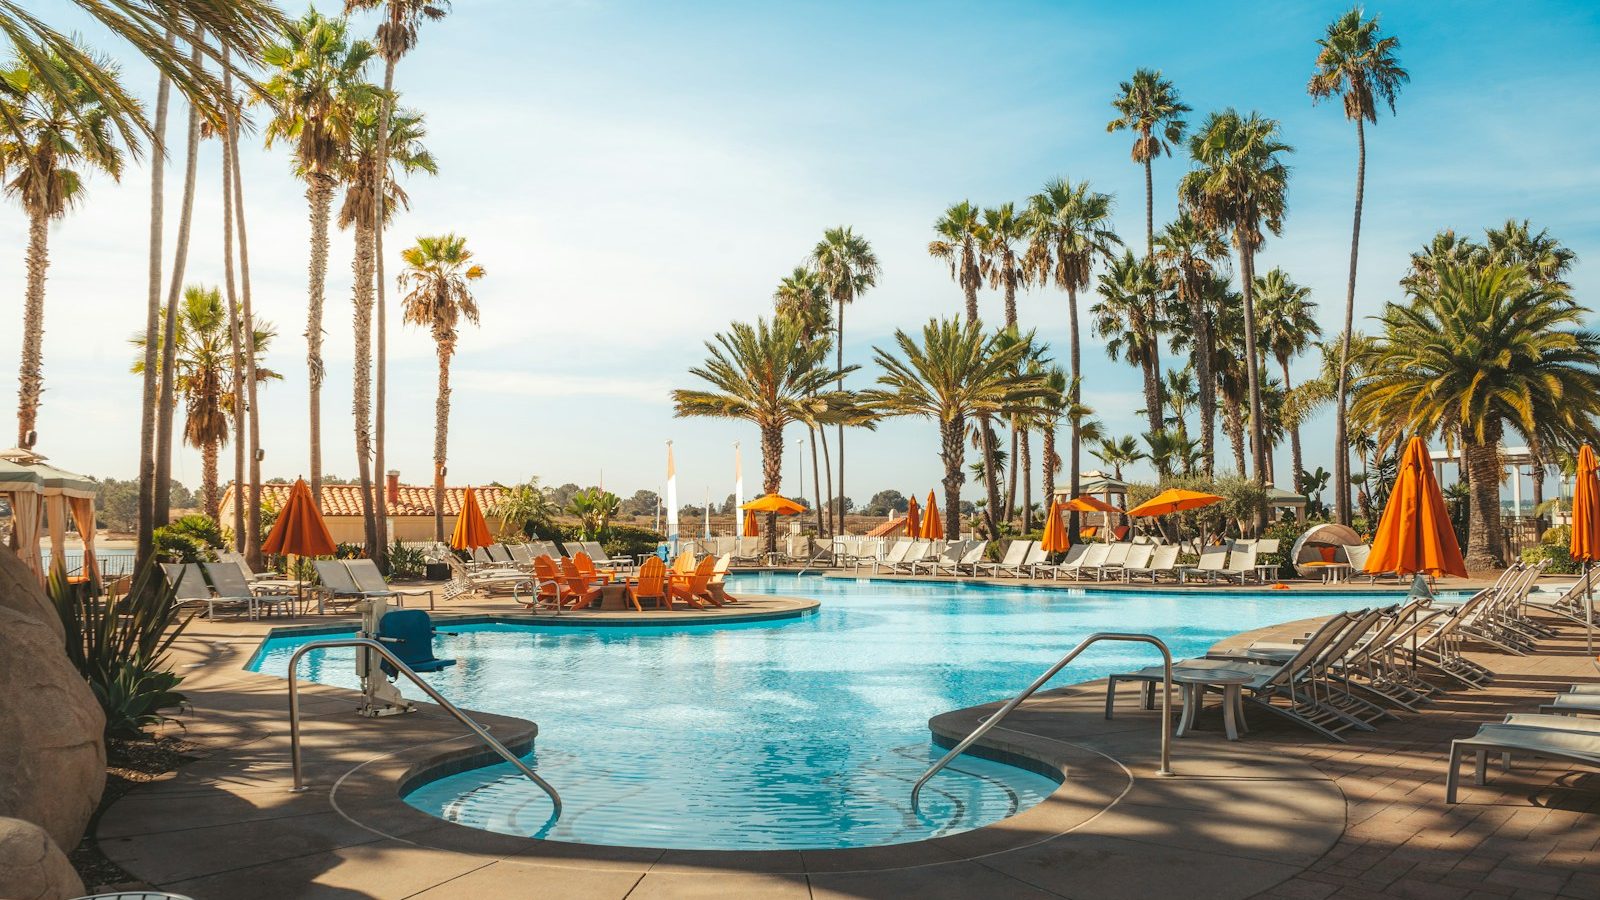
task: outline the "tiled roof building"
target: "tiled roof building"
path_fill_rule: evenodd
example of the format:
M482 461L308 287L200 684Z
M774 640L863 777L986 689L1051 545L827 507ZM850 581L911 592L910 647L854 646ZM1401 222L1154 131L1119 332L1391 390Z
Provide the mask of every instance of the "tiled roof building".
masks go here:
M406 541L428 541L433 536L434 494L432 485L408 485L399 483L398 473L391 472L386 480L387 508L391 537ZM323 484L321 490L321 510L335 541L357 543L363 540L361 493L359 485ZM454 528L454 520L463 505L466 488L446 486L442 500L446 534ZM490 519L491 531L498 526L491 512L508 489L497 486L472 486L478 502ZM262 484L262 505L267 508L281 508L287 500L292 485L283 483ZM235 498L233 484L224 487L219 511L222 525L231 523Z

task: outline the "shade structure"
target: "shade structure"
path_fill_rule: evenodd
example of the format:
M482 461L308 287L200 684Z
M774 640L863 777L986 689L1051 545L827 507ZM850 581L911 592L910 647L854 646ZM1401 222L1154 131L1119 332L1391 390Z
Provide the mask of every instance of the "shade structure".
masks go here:
M758 518L756 512L752 510L747 510L744 516L742 530L743 536L748 537L753 537L761 535L758 525Z
M1052 503L1052 507L1059 505L1063 511L1113 513L1121 511L1115 506L1090 495L1084 494L1063 503Z
M908 499L908 505L906 517L906 537L915 538L921 537L922 520L921 511L917 499L913 496Z
M1570 554L1573 559L1592 562L1600 558L1600 477L1596 473L1600 466L1591 447L1585 444L1580 450L1577 462L1576 483L1574 489L1571 529Z
M42 478L32 466L22 465L0 456L0 497L4 497L10 505L12 524L12 538L16 545L17 552L27 566L43 584L46 577L39 549L40 527L43 515Z
M1068 504L1053 501L1047 515L1041 542L1042 549L1047 553L1054 553L1065 552L1070 546L1070 540L1063 520Z
M1435 478L1428 450L1420 437L1413 437L1406 446L1389 500L1379 524L1365 568L1368 573L1387 573L1467 576L1467 569L1439 487Z
M457 518L450 542L452 549L467 550L492 545L494 541L474 491L469 486L464 492L462 508Z
M941 540L945 537L943 521L938 508L935 493L930 490L927 501L919 536L929 540Z
M262 545L262 553L304 556L325 556L334 554L336 546L306 482L299 478L291 489L288 499L280 511L274 526Z
M775 493L766 495L741 506L741 510L786 515L798 514L805 511L805 506Z
M1128 516L1143 517L1165 515L1177 512L1201 508L1222 501L1222 496L1181 489L1169 489L1127 511Z

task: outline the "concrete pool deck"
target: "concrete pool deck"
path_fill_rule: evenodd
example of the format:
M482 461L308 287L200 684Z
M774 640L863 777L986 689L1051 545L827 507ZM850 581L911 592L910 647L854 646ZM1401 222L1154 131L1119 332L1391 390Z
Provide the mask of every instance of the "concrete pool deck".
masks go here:
M174 650L192 705L183 736L206 747L205 755L163 781L139 788L108 809L96 828L102 852L150 885L205 900L212 897L753 897L1129 897L1600 896L1600 776L1523 763L1513 774L1495 773L1486 788L1468 787L1455 808L1443 805L1444 756L1450 739L1509 712L1526 712L1570 682L1597 680L1582 652L1581 629L1566 628L1531 657L1474 654L1501 675L1487 691L1449 693L1426 711L1339 744L1316 742L1286 724L1251 714L1251 734L1237 744L1222 740L1214 712L1202 718L1204 730L1173 742L1174 778L1155 775L1157 713L1138 710L1132 685L1122 695L1116 720L1103 719L1103 681L1042 693L991 735L990 746L1059 767L1066 781L1050 798L1022 814L976 831L912 844L854 850L760 852L666 851L554 843L477 831L436 819L401 802L398 787L409 776L483 753L438 709L374 721L353 717L354 692L303 683L304 749L309 792L290 794L284 681L241 668L274 626L350 624L348 616L292 620L195 622ZM535 737L534 723L474 712L502 741L519 750ZM442 602L437 614L516 616L508 600ZM935 732L962 735L988 710L976 707L935 717ZM803 615L802 603L755 597L742 612ZM630 617L682 624L687 614L647 613ZM1303 622L1263 631L1297 634ZM620 625L629 615L599 614Z

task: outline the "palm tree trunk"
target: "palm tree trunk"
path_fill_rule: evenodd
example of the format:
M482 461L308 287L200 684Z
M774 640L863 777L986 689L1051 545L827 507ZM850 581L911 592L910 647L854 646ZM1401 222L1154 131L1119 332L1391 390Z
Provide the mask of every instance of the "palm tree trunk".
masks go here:
M957 416L953 421L941 422L941 456L945 470L942 482L945 489L945 507L943 511L945 518L945 532L947 536L960 535L960 495L965 476L963 469L964 459L965 417Z
M160 388L157 415L155 493L153 499L153 521L164 525L170 518L170 476L174 442L173 423L175 395L175 330L183 289L196 183L197 156L200 137L200 119L197 109L191 103L188 118L185 179L163 332ZM204 35L197 35L192 45L191 62L197 68L201 61L200 43Z
M1191 313L1195 330L1192 356L1197 380L1201 421L1201 442L1206 475L1211 478L1215 472L1216 432L1216 405L1217 385L1212 363L1215 357L1215 350L1209 313L1206 309L1203 297L1197 290L1191 303Z
M1299 425L1295 423L1290 426L1289 431L1291 449L1292 479L1294 483L1289 487L1293 490L1298 490L1298 483L1300 476L1304 469ZM1284 389L1285 395L1289 394L1293 388L1290 375L1288 357L1281 357L1279 360L1284 380Z
M165 150L165 135L170 99L170 80L163 74L159 80L151 137L151 196L145 341L143 366L136 566L140 568L153 556L154 508L155 504L157 409L159 393L159 345L154 336L160 328L162 281L161 260L164 225L163 217ZM172 34L168 31L166 41L172 43Z
M312 176L306 194L310 208L311 248L309 267L308 312L306 332L309 396L308 412L310 485L314 499L321 502L320 391L325 372L321 353L323 334L322 324L329 243L328 234L330 213L334 190L333 178L325 176Z
M1010 466L1007 476L1007 484L1003 500L1004 520L1009 522L1012 518L1016 503L1018 479L1018 464L1020 432L1014 417L1010 429Z
M1068 284L1069 306L1070 368L1069 407L1078 407L1081 394L1080 382L1081 374L1081 350L1075 286ZM1071 417L1068 469L1069 473L1069 490L1072 497L1077 497L1080 493L1081 418L1075 415ZM1068 532L1071 541L1076 542L1080 529L1080 521L1078 511L1069 511Z
M254 323L247 233L239 162L237 121L230 111L230 123L227 139L233 160L232 173L233 207L237 225L242 316L241 328L244 342L245 387L249 442L248 461L248 502L245 526L245 555L253 569L261 566L261 518L260 514L261 468L260 418L258 404L258 389L256 327Z
M215 522L218 517L220 504L219 489L219 468L220 448L218 442L208 439L202 446L202 504L205 514Z
M1463 456L1469 471L1470 507L1468 546L1465 561L1469 570L1477 572L1501 567L1500 461L1498 448L1501 426L1497 419L1484 423L1484 439L1481 443L1473 440L1470 431L1464 436Z
M1016 468L1020 468L1021 472L1022 491L1021 508L1021 528L1024 533L1030 532L1032 523L1031 502L1031 451L1029 433L1026 429L1018 429L1020 433L1020 454Z
M1153 367L1153 359L1147 357L1141 360L1144 397L1148 423L1151 435L1164 431L1165 427L1159 384L1160 380ZM1159 474L1164 478L1170 474L1170 463L1162 463L1159 467Z
M383 234L387 217L385 211L386 192L380 188L375 199L373 232L374 274L376 314L376 361L374 406L373 469L379 485L374 492L374 525L377 539L376 560L383 571L388 571L387 473L385 447L386 421L386 291L383 260ZM386 55L384 84L385 94L382 101L376 155L379 174L387 181L389 125L392 111L394 74L397 60ZM390 2L391 27L400 28L401 8L399 4Z
M355 226L355 249L352 265L354 280L354 344L353 405L357 462L366 553L369 558L376 559L381 547L376 529L376 517L373 502L373 477L371 465L371 375L373 292L373 231L369 221L358 221Z
M999 482L993 461L998 449L997 439L988 416L980 418L980 432L985 450L985 458L983 464L986 498L984 518L990 539L999 539L1000 533L998 526L1002 518L1001 500Z
M1266 463L1267 449L1265 445L1263 414L1259 378L1260 373L1253 291L1254 268L1253 248L1241 246L1241 276L1245 323L1245 350L1250 422L1253 477L1258 485L1264 486L1266 482ZM1257 530L1261 525L1261 510L1257 510L1253 519Z
M761 441L763 488L763 494L777 494L781 487L783 439L781 426L763 425L761 429ZM764 525L766 553L776 553L776 526L777 518L775 513L768 513Z
M810 441L811 460L813 472L814 494L816 501L814 509L816 520L817 533L819 537L825 534L823 526L823 505L822 501L823 487L818 460L816 432L820 429L814 426L808 426L808 434Z
M1149 332L1147 375L1149 381L1146 387L1147 405L1152 403L1150 417L1152 432L1161 428L1164 418L1164 390L1160 360L1158 318L1158 292L1153 289L1147 300L1146 325ZM1147 253L1145 259L1147 266L1153 259L1153 187L1151 158L1147 155L1143 162L1146 192ZM1149 136L1147 128L1143 133L1147 141Z
M231 416L234 472L232 482L234 551L243 553L246 545L245 506L246 445L243 349L234 264L233 233L234 204L233 199L233 169L236 163L230 134L223 134L222 139L224 285L229 319L230 373L232 392L232 407ZM224 93L230 103L233 97L231 77L228 63L230 52L225 45L222 50ZM227 123L230 133L234 123L230 112Z
M26 262L26 296L22 346L20 356L17 447L32 448L35 437L37 411L42 391L42 348L46 273L48 265L48 216L43 208L29 209L29 238Z
M447 451L447 440L450 400L449 373L453 349L449 335L435 334L438 363L438 377L436 401L436 430L434 448L434 484L435 540L441 542L445 540L443 516Z
M846 517L842 499L845 495L845 455L844 426L842 422L837 426L838 470L838 504L837 533L847 533ZM836 370L842 372L843 367L842 360L844 312L844 302L842 298L837 303L836 329L837 333L836 344ZM843 391L843 378L842 373L836 382L836 389ZM767 493L777 490L774 488Z
M1014 329L1018 326L1016 299L1016 290L1017 286L1016 279L1011 276L1015 273L1013 267L1013 272L1008 274L1004 282L1004 308L1005 324L1008 329Z
M1356 121L1358 140L1358 163L1344 327L1340 340L1340 362L1336 398L1334 449L1335 521L1344 525L1350 522L1348 441L1347 428L1347 401L1350 349L1352 332L1360 231L1363 205L1365 162L1364 126L1361 117L1357 116Z
M1043 493L1042 498L1046 507L1053 501L1055 489L1054 476L1059 462L1056 451L1056 437L1055 433L1058 422L1048 422L1042 430L1042 483Z
M832 466L829 456L828 445L825 428L820 426L817 430L822 453L823 470L826 481L829 500L827 504L827 533L830 537L841 532L836 531Z
M961 280L961 285L963 290L966 316L969 323L979 322L977 295L978 282L976 277L966 277L966 273L976 271L976 266L973 260L971 251L963 249L962 268L963 276Z
M1236 397L1224 396L1223 411L1224 428L1229 438L1236 470L1241 477L1247 477L1247 468L1242 405Z

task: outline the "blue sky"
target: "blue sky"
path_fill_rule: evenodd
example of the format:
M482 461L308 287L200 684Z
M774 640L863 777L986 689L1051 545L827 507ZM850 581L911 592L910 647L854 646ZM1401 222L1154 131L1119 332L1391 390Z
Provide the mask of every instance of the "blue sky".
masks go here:
M620 493L661 486L665 439L674 439L684 502L731 491L732 442L743 441L750 491L758 479L757 434L747 425L672 419L668 390L693 383L684 370L704 357L703 339L730 322L768 314L772 288L829 226L849 223L871 240L884 266L881 284L846 313L846 359L864 364L895 330L960 312L961 292L926 250L931 224L948 203L1020 201L1054 176L1084 179L1117 196L1116 227L1141 245L1144 185L1125 134L1105 134L1116 84L1141 66L1163 69L1200 117L1228 105L1278 118L1295 152L1286 231L1268 242L1257 268L1280 266L1313 290L1324 332L1335 333L1344 295L1355 159L1354 131L1336 104L1312 105L1304 90L1319 34L1344 5L1320 2L1105 5L1096 3L636 3L571 0L458 0L449 20L425 26L419 47L397 71L404 102L425 112L441 175L407 184L414 205L389 232L389 257L418 233L462 232L489 273L478 292L484 325L464 332L455 366L450 481L603 482ZM1409 253L1445 226L1473 234L1515 216L1549 229L1580 254L1573 285L1586 302L1600 289L1600 172L1593 149L1600 141L1600 7L1585 3L1451 3L1374 4L1412 76L1395 115L1371 127L1357 317L1371 315L1392 298ZM117 478L135 474L140 393L125 339L143 324L149 170L141 162L118 183L94 179L86 203L53 228L40 449L64 465ZM304 325L307 209L284 152L250 139L244 162L256 305L280 330L270 364L287 376L263 391L268 475L306 472ZM392 329L390 461L408 481L424 481L431 462L434 359L427 335L397 326ZM933 425L909 419L848 438L849 493L859 501L882 487L925 494L940 475ZM329 268L323 470L355 474L350 418L350 240L336 235ZM1142 431L1140 378L1085 334L1085 397L1114 434ZM221 281L219 150L203 144L188 281ZM7 203L0 229L0 322L21 322L25 219ZM42 0L39 12L124 61L129 87L153 96L153 73L61 0ZM1066 297L1052 288L1021 295L1021 319L1066 354ZM1188 164L1179 156L1156 163L1157 225L1174 214L1173 187ZM1331 465L1331 419L1324 414L1306 428L1307 465ZM181 159L168 170L169 252L181 179ZM185 448L174 473L188 484L199 481L199 454ZM999 319L999 296L984 292L983 315ZM15 396L15 370L4 368L0 394ZM181 105L170 138L181 145Z

